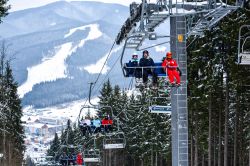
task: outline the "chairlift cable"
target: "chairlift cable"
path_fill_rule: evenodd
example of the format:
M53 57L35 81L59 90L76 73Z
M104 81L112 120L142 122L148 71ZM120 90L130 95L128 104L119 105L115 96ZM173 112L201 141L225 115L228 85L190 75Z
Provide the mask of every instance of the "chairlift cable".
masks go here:
M96 93L96 91L100 89L100 88L106 80L110 74L112 70L113 70L121 56L122 55L120 55L112 66L110 70L108 72L104 78L104 80L103 78L101 82L98 87L99 88L95 88L97 89L93 92ZM93 88L94 88L94 87L93 86Z
M110 50L107 57L106 58L105 62L104 62L102 67L96 79L92 88L93 90L95 87L95 86L99 79L106 64L109 58L116 43L115 41L114 41Z
M98 75L95 81L93 86L91 87L92 89L90 90L93 90L94 89L96 84L98 81L105 66L111 54L116 42L114 41L107 57ZM88 100L90 100L90 98L87 98L84 103L81 109L80 110L79 114L77 118L77 121L79 121L83 108L86 106Z
M132 77L128 88L129 91L131 89L132 91L133 81L134 79Z

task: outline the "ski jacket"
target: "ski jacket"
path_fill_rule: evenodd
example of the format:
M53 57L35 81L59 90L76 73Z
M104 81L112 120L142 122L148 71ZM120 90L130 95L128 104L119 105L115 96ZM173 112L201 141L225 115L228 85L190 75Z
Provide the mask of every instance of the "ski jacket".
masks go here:
M93 119L93 126L98 127L102 126L101 125L101 121L99 119L95 119L94 121Z
M102 125L108 125L109 124L109 120L105 119L102 120Z
M83 163L83 159L81 154L78 154L76 160L76 161L78 165L82 165Z
M177 60L171 59L169 60L165 59L162 64L163 69L164 68L167 68L169 70L176 70L178 66L178 65L176 61Z
M142 67L154 66L155 65L153 59L151 58L144 58L144 57L140 59L139 66Z
M139 65L138 61L129 61L128 66L129 67L135 67L139 66Z
M88 119L84 119L82 123L87 125L90 126L91 125L91 121Z
M109 122L109 125L112 125L113 124L113 120L109 120L108 124Z

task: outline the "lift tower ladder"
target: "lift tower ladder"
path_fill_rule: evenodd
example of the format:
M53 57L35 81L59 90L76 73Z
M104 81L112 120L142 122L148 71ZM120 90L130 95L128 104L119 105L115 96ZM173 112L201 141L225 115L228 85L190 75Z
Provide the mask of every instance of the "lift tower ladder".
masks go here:
M179 16L171 17L170 22L171 30L170 28L171 40L171 50L175 59L178 61L179 67L182 72L181 80L181 86L178 88L172 87L171 92L171 96L172 116L171 120L172 130L172 150L174 155L172 155L172 165L177 166L188 166L188 120L187 97L187 70L186 39L186 20L185 16Z

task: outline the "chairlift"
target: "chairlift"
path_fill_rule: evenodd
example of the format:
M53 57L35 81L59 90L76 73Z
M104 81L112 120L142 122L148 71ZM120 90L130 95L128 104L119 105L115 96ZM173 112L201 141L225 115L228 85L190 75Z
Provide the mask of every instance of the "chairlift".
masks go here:
M126 145L126 141L124 132L120 131L120 126L119 119L116 117L115 116L113 120L116 121L117 127L117 131L113 131L105 133L103 141L103 149L107 150L108 149L124 149Z
M106 109L107 113L107 117L108 116L111 118L109 119L113 121L112 119L114 118L113 111L112 107L108 106L83 106L81 109L81 110L85 108L88 108L95 109L97 113L98 111L99 113L100 109L102 109L106 108L107 110ZM96 133L97 132L97 128L93 130L91 127L92 126L87 126L87 124L83 124L83 122L79 120L78 123L80 129L85 131L87 135L88 134ZM102 117L99 119L102 123L102 119L105 117ZM101 132L102 129L101 126L98 130ZM105 125L104 128L106 127Z
M101 161L101 157L100 150L96 148L96 139L97 139L95 135L94 137L85 144L84 147L85 148L88 143L93 140L94 141L91 147L89 147L86 149L84 149L83 154L83 159L85 163L100 163Z
M109 109L109 112L111 116L112 124L114 119L115 120L117 125L118 131L114 132L115 131L108 132L104 132L104 136L103 143L104 149L107 148L111 149L111 148L115 149L114 148L118 149L125 148L126 142L125 137L123 132L120 132L119 119L117 117L121 114L118 114L116 118L114 114L111 106L100 106L94 105L92 104L90 98L91 100L91 92L93 83L90 84L89 99L89 103L91 104L92 108L100 110L100 109L107 108ZM94 137L94 145L95 143L95 135ZM86 107L82 107L82 109L85 108L87 108ZM89 106L87 107L88 109L89 107Z
M240 27L239 33L238 50L238 64L243 65L250 65L250 35L247 35L245 38L246 33L245 35L242 35L242 30L248 28L249 30L250 26L250 25L244 25Z
M85 163L97 163L101 162L101 159L100 150L96 149L92 149L88 150L85 150L83 153L83 158Z
M37 159L36 165L41 166L50 166L54 165L54 160L53 156L47 156L38 158Z
M107 150L114 149L124 149L126 145L126 141L125 137L124 132L116 132L118 133L114 133L106 134L103 140L103 149Z
M124 44L120 60L120 64L123 72L124 77L135 77L135 71L137 70L141 72L141 76L145 68L145 67L133 66L129 62L125 63L124 64L123 59L125 54L125 50L129 49L127 48L132 48L136 50L139 50L140 45L138 42L142 43L144 39L148 36L148 37L153 36L155 36L156 39L156 34L150 35L152 34L147 34L147 36L144 34L134 34L136 35L132 35L126 39ZM156 73L158 77L166 77L166 74L162 67L162 62L155 62L155 66L149 67L151 68L155 70L155 74ZM150 68L148 67L146 67L146 68ZM142 48L141 50L143 50Z
M162 97L156 96L157 97L152 97L150 102L149 111L151 113L160 113L171 114L172 109L171 104L171 100L170 95ZM159 102L160 101L162 102Z
M61 153L62 151L60 158L60 163L68 164L73 163L77 162L76 161L76 153L77 151L81 151L82 147L81 145L77 146L71 145L61 145L60 148ZM67 152L65 152L65 149L67 149Z
M78 118L78 122L79 128L83 131L84 135L87 133L91 134L96 132L96 129L98 128L93 129L95 130L93 131L92 132L93 128L91 130L91 125L89 124L83 123L85 122L80 121L80 118L82 110L87 108L90 109L90 108L96 110L96 112L99 112L100 109L105 109L103 108L107 109L106 112L107 110L107 115L110 116L111 119L109 120L112 120L114 116L112 107L110 106L103 106L95 105L91 103L91 97L92 87L94 83L90 83L89 94L89 104L91 105L86 106L86 105L81 107L81 108ZM101 130L101 129L102 128L98 129ZM99 120L101 120L100 118ZM90 124L90 121L89 122Z

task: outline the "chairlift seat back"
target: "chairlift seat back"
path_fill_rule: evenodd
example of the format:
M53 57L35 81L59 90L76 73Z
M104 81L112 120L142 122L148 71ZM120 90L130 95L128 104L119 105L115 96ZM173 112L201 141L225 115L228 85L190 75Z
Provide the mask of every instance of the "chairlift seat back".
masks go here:
M131 63L125 63L124 66L123 70L125 71L125 77L135 77L134 72L134 70L132 70L137 68L137 67L133 66L131 66ZM158 77L166 77L166 73L165 73L163 68L162 67L162 62L156 62L154 68L153 66L155 73L156 73ZM151 77L153 76L149 74L150 78ZM140 67L138 67L139 70L140 70Z
M243 65L250 65L250 52L242 52L244 53L240 53L239 58L240 56L240 64Z

